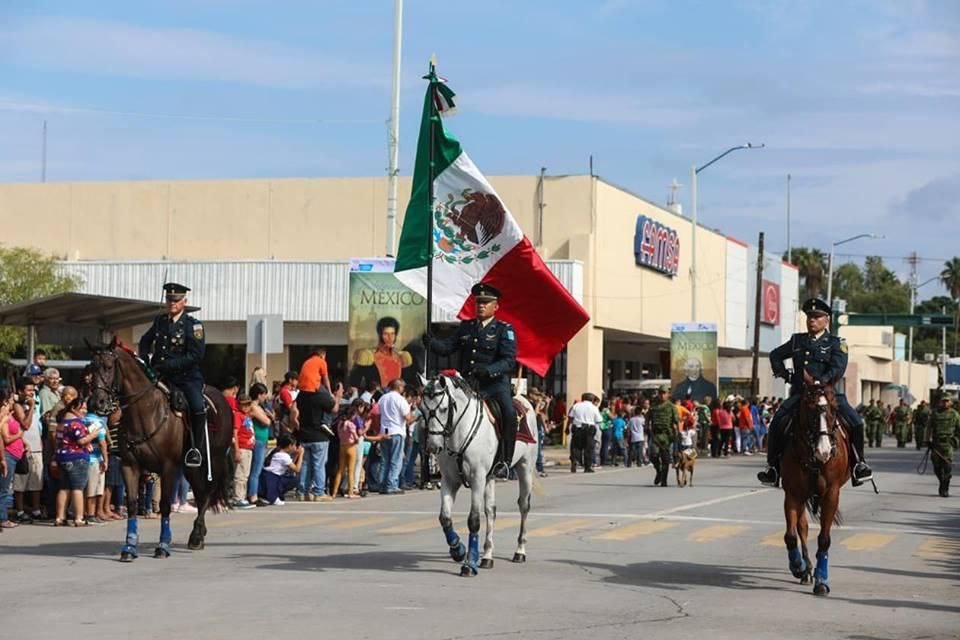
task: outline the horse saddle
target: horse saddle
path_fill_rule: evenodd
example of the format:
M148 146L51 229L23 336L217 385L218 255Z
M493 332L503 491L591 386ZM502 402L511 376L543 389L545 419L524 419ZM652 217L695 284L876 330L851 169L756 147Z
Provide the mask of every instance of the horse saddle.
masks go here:
M190 415L189 406L185 394L178 388L172 385L168 385L161 381L157 381L157 386L165 396L172 411L179 417L188 422L190 421ZM209 395L204 390L203 397L207 412L217 416L218 413L216 407Z
M516 441L534 444L537 442L536 436L530 433L529 427L527 422L524 418L526 410L523 404L515 398L512 399L517 419ZM501 427L503 418L499 404L485 399L484 404L493 423L497 432L498 439L502 438L502 432Z

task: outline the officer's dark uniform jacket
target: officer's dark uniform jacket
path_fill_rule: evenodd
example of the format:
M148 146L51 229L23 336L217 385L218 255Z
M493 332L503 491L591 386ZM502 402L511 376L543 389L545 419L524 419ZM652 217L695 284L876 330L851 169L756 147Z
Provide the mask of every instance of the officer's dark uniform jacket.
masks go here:
M166 314L158 316L139 342L139 355L145 360L160 374L163 380L176 386L185 394L192 413L204 413L205 409L202 394L204 382L200 367L205 351L205 341L203 325L200 321L184 313L175 322Z
M774 374L780 377L786 377L787 369L784 363L785 359L793 359L793 375L789 381L791 385L790 397L784 401L772 420L778 427L781 420L792 412L799 400L804 381L803 372L805 371L815 380L825 386L843 377L847 366L848 356L846 345L841 338L825 331L818 338L806 333L798 333L793 335L790 341L778 347L771 352L769 357ZM847 401L845 395L838 393L836 397L839 410L845 423L852 427L862 427L862 419Z
M493 318L484 326L476 319L461 322L455 335L448 338L431 340L430 347L432 352L442 355L449 355L455 352L460 353L460 370L464 377L473 376L477 365L484 365L487 370L487 377L477 377L480 392L486 397L497 402L500 407L505 425L513 425L512 433L515 433L516 415L512 400L510 377L516 367L516 340L514 330L509 323Z

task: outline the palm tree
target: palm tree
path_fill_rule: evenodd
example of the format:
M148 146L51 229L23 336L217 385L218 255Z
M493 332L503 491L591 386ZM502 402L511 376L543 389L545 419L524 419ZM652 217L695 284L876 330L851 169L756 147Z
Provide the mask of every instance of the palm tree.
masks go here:
M952 259L945 262L944 268L940 274L940 280L955 301L960 301L960 257L953 257ZM955 318L955 328L954 355L958 355L958 348L960 348L960 306L958 306Z
M798 268L800 283L803 290L803 298L819 297L823 291L828 267L826 255L818 249L812 249L804 247L793 248L791 258L792 264ZM786 255L782 258L786 261Z

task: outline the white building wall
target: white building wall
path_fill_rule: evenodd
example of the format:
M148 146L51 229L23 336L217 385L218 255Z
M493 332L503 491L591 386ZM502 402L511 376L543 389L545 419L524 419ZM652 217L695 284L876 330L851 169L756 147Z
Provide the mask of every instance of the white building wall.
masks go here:
M748 247L734 240L727 239L726 274L726 341L721 347L740 349L749 349L751 343L748 339L748 315L753 309L753 302L748 300Z

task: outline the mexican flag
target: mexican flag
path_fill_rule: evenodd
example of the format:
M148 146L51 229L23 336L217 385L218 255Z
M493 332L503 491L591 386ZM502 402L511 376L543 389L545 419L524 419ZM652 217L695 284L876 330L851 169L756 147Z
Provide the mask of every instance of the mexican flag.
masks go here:
M445 131L440 115L452 111L454 94L431 68L418 141L411 198L405 215L395 266L398 279L425 296L427 291L427 263L433 261L433 302L464 319L475 317L475 304L470 293L471 286L480 281L493 285L502 292L497 317L512 324L517 335L518 361L541 376L546 374L555 356L589 319L589 315L549 270L491 186L455 139Z

